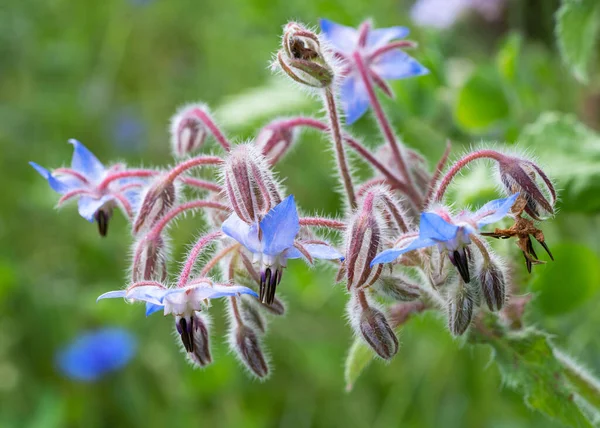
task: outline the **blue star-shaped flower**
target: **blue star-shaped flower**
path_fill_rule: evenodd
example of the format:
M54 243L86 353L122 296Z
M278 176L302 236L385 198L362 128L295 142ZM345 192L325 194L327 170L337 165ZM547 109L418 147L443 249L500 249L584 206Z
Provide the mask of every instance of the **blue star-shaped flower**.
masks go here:
M260 222L247 224L234 213L223 223L222 228L223 233L239 242L253 254L253 262L260 265L260 300L264 303L271 304L274 299L276 287L281 280L283 269L286 265L287 260L304 257L309 260L316 258L333 260L338 259L343 260L342 254L325 242L297 241L296 237L301 228L293 195L290 195L276 206L272 208Z
M351 124L360 118L367 110L370 104L367 89L358 69L354 55L358 54L366 67L373 82L385 92L389 97L392 93L385 83L385 79L400 79L427 74L429 71L417 61L401 50L399 46L392 44L392 40L405 38L409 32L407 28L398 26L380 29L371 29L368 23L361 26L364 32L332 22L321 18L320 25L324 36L331 44L336 55L343 60L345 66L344 77L341 83L341 104L345 114L347 124Z
M99 186L108 174L116 172L122 169L122 165L116 165L108 169L82 144L76 140L72 139L68 141L75 147L70 168L59 168L52 172L34 162L30 162L31 166L43 177L47 180L51 188L62 196L59 202L59 206L74 198L78 198L78 204L79 214L85 219L91 222L97 221L101 236L106 235L109 220L115 206L121 207L129 217L133 216L134 208L139 195L139 188L144 184L143 180L135 178L125 178L113 181L107 186Z
M408 246L397 249L396 248L385 250L374 258L371 265L393 262L401 255L410 251L435 245L442 251L447 252L452 263L456 266L465 282L470 282L468 259L464 248L471 243L469 236L486 225L499 221L508 214L518 196L518 192L506 198L490 201L474 213L463 212L453 219L448 216L443 217L433 212L426 212L421 214L420 219L419 236L411 242Z
M86 333L80 336L68 346L57 353L56 358L58 369L65 375L73 379L83 381L94 381L106 374L120 369L126 365L136 353L136 341L132 334L126 330L118 328L105 328L100 330Z

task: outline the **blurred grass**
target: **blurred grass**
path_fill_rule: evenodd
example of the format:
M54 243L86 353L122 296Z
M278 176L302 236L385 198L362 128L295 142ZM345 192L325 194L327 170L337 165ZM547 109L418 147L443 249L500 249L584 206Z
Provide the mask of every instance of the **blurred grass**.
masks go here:
M221 0L217 2L177 1L134 1L4 0L0 6L0 169L3 200L0 213L0 427L210 426L227 427L548 427L553 425L525 407L520 397L503 387L486 349L465 347L447 333L443 320L428 315L412 320L401 332L401 351L391 364L374 363L349 393L344 393L343 362L352 337L344 318L345 292L333 284L333 271L325 269L308 270L299 262L292 262L280 291L290 306L286 318L273 320L267 340L275 371L265 384L248 379L225 345L221 303L214 306L213 342L215 363L204 371L190 369L174 344L172 320L156 315L145 320L142 306L127 306L119 301L94 303L100 293L123 286L131 238L124 219L116 215L107 239L98 238L95 228L82 220L72 206L58 213L51 208L57 199L25 162L33 159L46 166L59 166L71 157L67 138L79 138L103 160L123 159L131 164L162 165L168 164L167 121L178 105L199 99L217 107L239 92L269 82L268 60L277 46L281 27L290 17L314 24L323 16L354 26L369 15L381 26L406 24L409 2ZM522 126L534 120L542 110L579 111L587 93L566 76L552 44L552 6L536 12L535 7L512 2L507 18L495 26L471 19L443 36L432 32L413 32L421 47L413 54L433 70L423 79L394 83L397 99L385 103L402 138L433 160L442 153L446 137L465 144L488 140L513 141ZM457 90L451 71L458 70L459 83L469 77L451 64L492 67L509 30L524 39L515 59L517 82L502 84L510 100L510 112L496 126L475 132L456 123L452 112ZM61 378L54 369L53 352L83 329L100 325L121 325L132 329L140 338L140 355L124 370L96 384L77 384ZM279 170L304 210L335 214L339 203L329 157L323 155L327 142L309 132ZM589 285L591 297L574 312L552 317L534 310L533 321L557 335L557 342L598 372L598 284ZM598 251L598 216L567 214L549 224L549 243L572 240ZM181 254L203 226L201 219L187 218L175 233L176 253ZM379 143L372 119L362 119L353 129L371 148ZM240 139L249 137L263 119L229 127ZM135 123L125 136L114 127L123 115ZM515 278L526 278L519 265ZM310 101L299 109L311 112Z

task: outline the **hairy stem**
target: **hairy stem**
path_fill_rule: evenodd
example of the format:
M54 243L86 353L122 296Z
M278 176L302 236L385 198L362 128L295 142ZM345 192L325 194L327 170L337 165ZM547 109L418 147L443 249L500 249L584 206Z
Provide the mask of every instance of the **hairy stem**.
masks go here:
M200 238L196 243L190 252L187 258L183 268L179 277L177 288L184 287L188 282L192 272L194 264L204 248L210 243L221 236L222 232L219 230L208 234Z

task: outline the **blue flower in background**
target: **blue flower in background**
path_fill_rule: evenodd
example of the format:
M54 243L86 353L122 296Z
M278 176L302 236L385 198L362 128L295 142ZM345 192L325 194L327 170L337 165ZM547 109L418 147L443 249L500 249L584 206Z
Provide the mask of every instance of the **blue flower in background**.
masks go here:
M138 152L142 147L142 143L147 140L147 128L136 109L129 107L118 109L112 118L110 124L112 137L111 139L118 148L130 152Z
M47 180L51 188L62 196L59 201L59 206L72 199L78 199L79 214L85 219L91 222L97 221L100 234L104 237L107 233L108 223L115 206L120 206L130 218L133 216L138 199L140 187L144 184L143 180L136 178L123 178L106 184L102 182L109 174L117 172L123 169L123 165L116 165L107 169L86 147L77 140L72 139L68 141L75 147L70 168L58 168L52 172L34 162L30 162L31 166L43 177Z
M320 19L320 25L324 36L331 44L336 55L342 60L345 67L343 80L341 82L341 104L346 116L346 123L351 124L360 118L368 109L370 102L370 97L360 72L362 65L369 74L369 78L389 96L393 96L391 90L385 83L385 79L400 79L427 74L429 71L417 61L401 50L401 47L411 46L411 42L390 43L394 40L404 38L410 33L407 28L398 26L380 29L371 29L369 23L363 23L359 30L341 25L325 19Z
M75 380L91 382L97 380L107 374L123 368L135 355L137 347L137 342L134 336L126 330L119 328L106 328L85 333L81 335L70 344L56 354L57 367L63 375Z
M234 213L223 223L222 228L223 233L237 241L253 254L253 263L260 264L260 300L264 303L271 304L274 299L276 287L281 280L283 269L286 265L287 259L292 259L304 257L309 260L316 259L338 259L343 260L343 255L327 243L314 241L295 241L300 229L300 224L294 197L290 195L276 206L272 208L260 222L248 224L242 220Z
M399 249L394 248L383 251L373 259L371 265L393 262L401 255L414 250L437 245L441 252L447 252L452 263L456 266L465 282L470 282L469 261L464 248L471 243L470 235L476 232L484 226L498 221L505 217L509 212L518 196L517 193L507 198L490 201L474 213L463 212L453 219L448 214L441 215L431 212L422 213L420 217L419 236L407 246Z

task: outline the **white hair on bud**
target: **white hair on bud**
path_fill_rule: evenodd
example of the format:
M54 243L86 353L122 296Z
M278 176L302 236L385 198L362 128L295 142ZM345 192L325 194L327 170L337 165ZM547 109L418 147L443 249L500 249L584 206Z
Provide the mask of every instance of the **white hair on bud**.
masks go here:
M186 104L178 108L175 114L171 118L169 124L170 145L174 157L179 158L184 157L199 148L208 134L208 131L203 123L197 119L188 116L189 112L194 109L198 109L203 111L210 115L210 110L207 104L200 102L196 103L192 103ZM181 123L187 118L194 119L204 133L204 135L199 138L201 140L197 146L190 147L190 152L185 153L179 152L179 147L178 134Z

